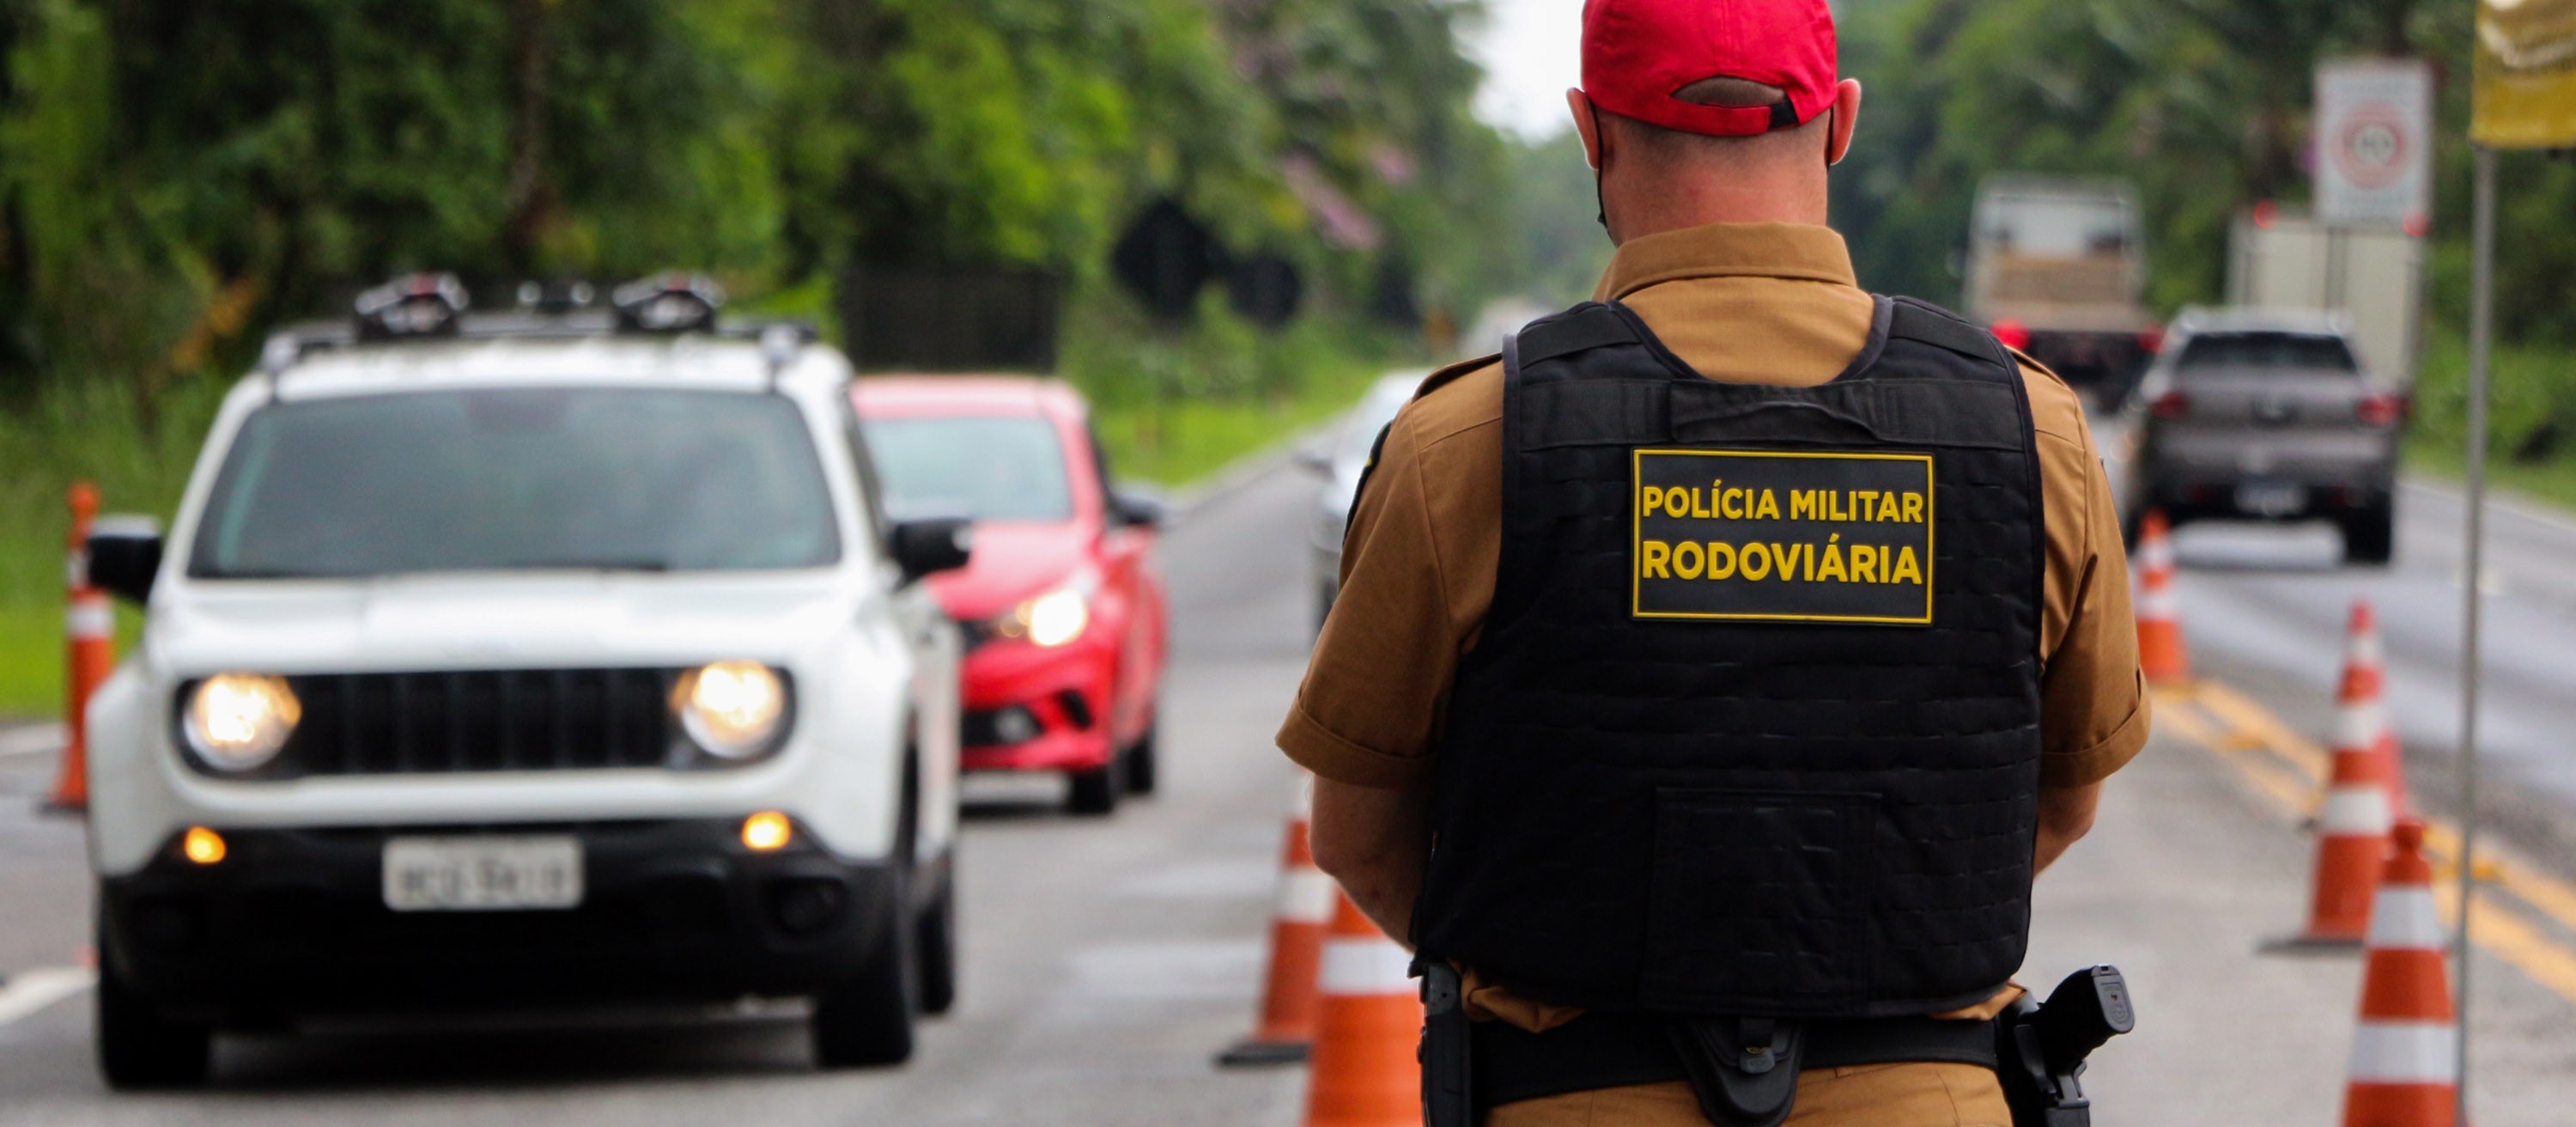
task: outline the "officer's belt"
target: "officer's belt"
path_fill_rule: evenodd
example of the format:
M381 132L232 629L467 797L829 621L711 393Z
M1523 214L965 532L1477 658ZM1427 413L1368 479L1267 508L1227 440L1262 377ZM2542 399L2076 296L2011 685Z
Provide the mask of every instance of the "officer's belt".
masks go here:
M1690 1080L1688 1073L1666 1030L1673 1019L1593 1012L1539 1035L1499 1021L1477 1022L1473 1030L1475 1104L1480 1110L1515 1101L1603 1088ZM1913 1062L1961 1063L1992 1069L1997 1067L1996 1029L1992 1020L1954 1020L1910 1017L1805 1022L1804 1069Z

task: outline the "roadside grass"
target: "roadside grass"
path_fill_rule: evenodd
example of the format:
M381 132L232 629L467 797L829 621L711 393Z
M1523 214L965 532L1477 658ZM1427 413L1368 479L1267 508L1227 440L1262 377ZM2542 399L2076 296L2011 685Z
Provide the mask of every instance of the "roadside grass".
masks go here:
M1117 403L1095 407L1094 421L1116 475L1172 489L1200 481L1242 458L1271 447L1352 407L1392 364L1348 360L1310 373L1293 393L1240 399L1204 397L1155 404Z
M1323 310L1276 330L1263 330L1244 320L1211 291L1186 329L1157 324L1116 294L1090 293L1068 308L1063 375L1086 394L1114 475L1169 488L1194 482L1354 405L1375 380L1421 348L1418 337L1352 315Z
M2507 490L2559 507L2576 508L2576 350L2564 346L2499 343L2493 354L2489 479ZM2404 444L2409 468L2455 481L2465 473L2467 350L2465 337L2456 330L2437 330L2429 339L2416 389L2416 411Z
M0 718L53 718L63 707L65 557L70 516L65 495L74 481L89 480L101 489L104 512L146 514L166 522L173 512L200 444L230 380L212 377L180 381L156 397L149 417L138 409L132 387L118 380L61 380L28 405L0 412ZM139 622L129 609L119 608L121 644L130 644Z

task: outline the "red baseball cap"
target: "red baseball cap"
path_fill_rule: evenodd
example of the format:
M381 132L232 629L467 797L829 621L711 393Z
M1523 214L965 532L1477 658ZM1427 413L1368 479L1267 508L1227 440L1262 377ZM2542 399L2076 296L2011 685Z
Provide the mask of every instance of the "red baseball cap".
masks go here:
M1596 105L1623 116L1680 131L1721 136L1747 136L1805 124L1833 104L1837 87L1835 30L1827 0L1585 0L1582 45L1582 86ZM1783 88L1786 102L1776 107L1724 107L1681 100L1674 93L1697 82L1723 76Z

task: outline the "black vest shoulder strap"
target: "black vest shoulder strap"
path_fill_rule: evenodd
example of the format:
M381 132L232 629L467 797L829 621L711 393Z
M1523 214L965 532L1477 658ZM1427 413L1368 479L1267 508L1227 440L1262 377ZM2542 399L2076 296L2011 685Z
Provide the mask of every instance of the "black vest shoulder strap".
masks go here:
M1913 298L1898 297L1890 299L1890 318L1886 335L1934 346L1975 359L1986 360L2009 369L2018 367L2005 347L1992 335L1947 310Z
M1552 316L1531 323L1515 334L1511 357L1520 364L1527 365L1610 345L1641 343L1642 338L1637 326L1612 305L1589 301Z

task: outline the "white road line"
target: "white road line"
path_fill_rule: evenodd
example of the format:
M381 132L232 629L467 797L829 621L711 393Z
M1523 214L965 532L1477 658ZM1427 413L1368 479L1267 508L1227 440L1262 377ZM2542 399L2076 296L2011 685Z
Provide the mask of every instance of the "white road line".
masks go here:
M2488 507L2569 535L2576 535L2576 518L2539 502L2530 501L2491 488L2487 496ZM2410 475L2401 479L2403 488L2442 497L2456 504L2464 504L2466 499L2463 490L2446 482L2431 481Z
M0 987L0 1027L34 1014L60 1001L93 987L97 977L95 969L81 967L47 967L18 973Z
M51 753L59 749L64 744L65 734L63 725L55 723L34 725L0 732L0 759Z

